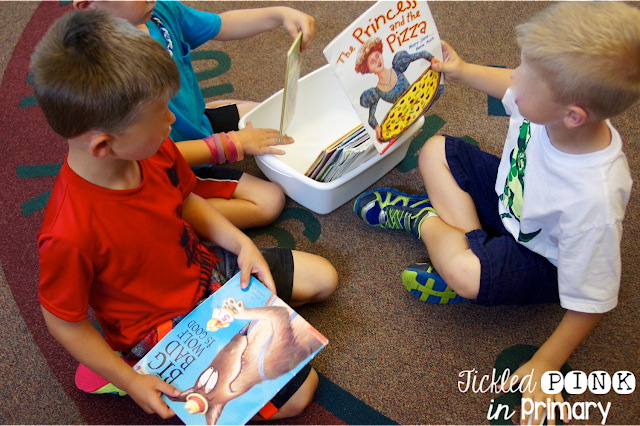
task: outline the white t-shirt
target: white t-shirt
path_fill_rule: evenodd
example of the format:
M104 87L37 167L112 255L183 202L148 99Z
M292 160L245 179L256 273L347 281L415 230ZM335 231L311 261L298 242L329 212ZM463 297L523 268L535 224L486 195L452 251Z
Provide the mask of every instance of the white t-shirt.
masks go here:
M510 118L510 124L497 176L495 191L500 198L499 209L504 225L517 241L532 251L545 257L558 268L558 278L560 302L563 308L588 313L604 313L616 307L621 273L620 244L624 212L629 199L632 182L620 135L607 120L612 137L610 145L602 150L584 155L574 155L561 152L551 144L545 126L531 123L520 115L511 90L507 90L502 102Z

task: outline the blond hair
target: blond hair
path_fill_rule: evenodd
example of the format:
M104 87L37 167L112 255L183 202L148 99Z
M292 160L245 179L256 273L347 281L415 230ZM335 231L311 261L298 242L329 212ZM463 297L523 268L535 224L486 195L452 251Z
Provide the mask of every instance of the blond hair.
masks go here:
M518 42L522 49L522 57L536 69L555 95L557 102L566 105L575 105L586 109L600 119L614 116L626 110L640 98L640 9L622 3L611 2L570 2L556 4L536 14L530 21L516 27Z
M67 14L55 22L38 45L31 59L31 70L36 99L48 122L55 132L68 139L78 136L90 130L97 130L117 134L135 121L139 112L152 101L176 93L180 86L180 77L176 64L161 44L123 19L118 18L103 10L89 10Z

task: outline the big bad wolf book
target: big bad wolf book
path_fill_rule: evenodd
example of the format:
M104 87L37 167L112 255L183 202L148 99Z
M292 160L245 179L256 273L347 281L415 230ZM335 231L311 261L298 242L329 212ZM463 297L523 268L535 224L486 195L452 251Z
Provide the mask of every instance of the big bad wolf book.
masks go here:
M327 339L279 298L252 276L248 289L240 288L240 274L237 274L196 308L159 342L134 368L141 374L154 374L182 391L178 398L162 397L185 424L245 424L328 343Z
M431 70L431 59L434 57L442 61L442 50L440 38L430 10L426 1L379 1L351 24L323 50L325 56L379 152L383 152L386 147L395 140L412 124L429 109L442 93L444 85L440 73Z

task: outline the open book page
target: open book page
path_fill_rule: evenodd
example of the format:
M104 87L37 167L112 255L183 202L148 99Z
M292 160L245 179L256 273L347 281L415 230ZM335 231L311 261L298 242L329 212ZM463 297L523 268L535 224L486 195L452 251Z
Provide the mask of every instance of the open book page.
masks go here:
M238 273L181 321L144 357L133 368L141 374L153 374L182 391L178 398L162 397L185 424L245 424L327 344L327 339L292 309L257 280L252 277L249 287L243 290L240 286L240 274Z
M393 142L422 115L426 112L440 95L444 87L440 74L431 70L431 57L442 60L442 50L440 38L427 1L381 1L375 4L348 27L323 50L324 54L379 152L383 152L386 147Z
M301 64L301 54L300 50L302 37L302 32L300 32L294 41L287 54L287 61L285 79L285 83L283 95L283 101L279 135L279 142L281 142L291 121L295 111L295 107L297 92L298 81L300 76Z

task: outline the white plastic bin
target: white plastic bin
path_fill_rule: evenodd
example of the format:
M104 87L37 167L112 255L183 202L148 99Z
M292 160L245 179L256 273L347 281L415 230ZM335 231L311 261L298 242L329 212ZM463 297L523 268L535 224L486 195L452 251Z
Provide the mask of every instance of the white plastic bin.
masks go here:
M303 206L319 214L326 214L336 209L360 193L395 167L405 156L409 147L408 142L424 123L423 116L418 120L382 155L377 155L350 172L331 182L319 182L305 176L305 172L323 149L359 124L360 120L330 67L327 65L299 79L295 113L286 133L295 139L295 144L278 146L287 153L281 156L267 155L254 158L265 176L280 187L285 194ZM283 90L280 90L242 118L239 127L244 128L248 120L257 128L279 128L282 103Z

